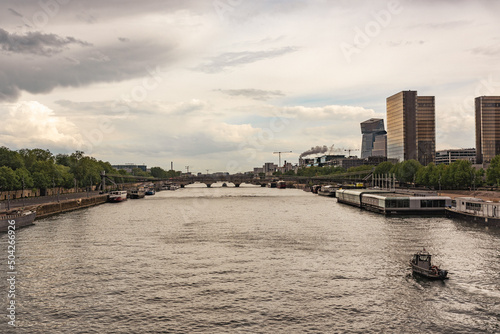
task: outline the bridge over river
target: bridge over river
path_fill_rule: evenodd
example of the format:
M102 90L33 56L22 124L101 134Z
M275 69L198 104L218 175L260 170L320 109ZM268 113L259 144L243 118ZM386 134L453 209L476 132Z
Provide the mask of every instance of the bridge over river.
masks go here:
M133 179L139 182L150 182L158 185L168 183L178 184L182 187L189 184L200 183L205 183L209 188L213 184L219 182L232 183L238 188L242 183L258 185L264 186L271 181L283 180L291 184L319 184L348 183L361 182L366 183L371 181L372 171L361 171L359 172L342 173L320 176L277 175L261 177L251 174L215 175L211 174L195 175L186 175L165 179L151 177L123 175L117 174L106 174L105 177L112 177L116 179Z

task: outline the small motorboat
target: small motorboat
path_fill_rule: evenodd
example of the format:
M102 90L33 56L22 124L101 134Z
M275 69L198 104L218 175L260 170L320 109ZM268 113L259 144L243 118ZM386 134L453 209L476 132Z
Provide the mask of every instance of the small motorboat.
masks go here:
M412 259L410 260L410 264L412 268L413 273L430 279L438 279L442 280L447 279L448 270L444 270L439 268L438 266L432 265L431 260L432 255L429 254L424 247L423 251L420 251L414 254Z

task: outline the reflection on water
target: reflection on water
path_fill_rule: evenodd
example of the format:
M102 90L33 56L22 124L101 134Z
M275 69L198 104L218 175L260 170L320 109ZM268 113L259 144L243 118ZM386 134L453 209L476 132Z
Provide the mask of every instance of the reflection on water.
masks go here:
M18 278L18 329L25 333L111 332L116 333L182 333L203 332L218 333L365 332L460 333L500 331L500 234L497 228L489 230L444 218L387 217L339 204L335 200L292 189L273 189L247 186L239 188L191 188L161 192L145 199L105 205L40 220L35 226L20 231L17 236ZM413 252L425 246L434 256L435 263L450 271L450 280L435 282L412 277L408 262ZM0 291L7 291L5 263L1 272ZM6 249L7 236L3 234L1 249ZM8 332L5 320L0 326L0 332ZM8 301L2 293L3 306Z

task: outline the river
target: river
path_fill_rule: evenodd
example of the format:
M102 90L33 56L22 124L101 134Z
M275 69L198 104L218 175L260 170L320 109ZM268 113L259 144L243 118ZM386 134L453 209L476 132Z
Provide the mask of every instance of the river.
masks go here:
M18 333L500 333L500 229L488 229L444 218L388 217L340 204L336 200L293 189L274 189L249 186L204 188L193 186L175 191L164 191L143 199L103 205L38 220L35 225L16 232L15 325ZM434 255L434 262L450 272L447 281L429 281L412 277L408 262L412 254L423 247ZM2 234L0 247L2 256L0 277L1 313L0 333L15 332L8 323L7 234Z

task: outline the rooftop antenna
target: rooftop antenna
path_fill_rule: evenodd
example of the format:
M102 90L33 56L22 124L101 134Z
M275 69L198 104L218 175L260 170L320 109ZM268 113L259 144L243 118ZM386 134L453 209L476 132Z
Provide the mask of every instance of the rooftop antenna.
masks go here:
M278 154L279 156L279 165L280 169L282 167L281 164L281 154L293 153L291 152L293 151L276 151L278 152L273 152L273 154Z

